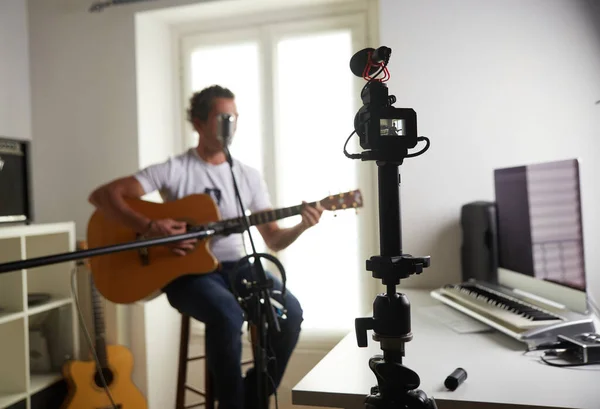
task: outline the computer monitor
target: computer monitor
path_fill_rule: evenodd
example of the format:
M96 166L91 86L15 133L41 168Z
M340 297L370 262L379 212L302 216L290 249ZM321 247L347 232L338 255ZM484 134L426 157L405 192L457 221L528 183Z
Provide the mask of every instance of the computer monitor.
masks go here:
M497 212L499 265L498 274L498 282L528 296L536 296L563 305L573 311L587 313L586 283L580 190L579 163L577 159L564 160L498 169L494 171L495 192Z

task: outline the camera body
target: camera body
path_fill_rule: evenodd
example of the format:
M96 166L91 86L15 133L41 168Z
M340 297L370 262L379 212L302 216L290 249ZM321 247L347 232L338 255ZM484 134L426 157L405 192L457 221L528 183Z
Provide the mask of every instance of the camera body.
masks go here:
M414 148L418 144L417 121L416 112L411 108L397 108L392 105L396 100L395 96L389 95L387 86L379 81L371 81L362 89L361 96L363 105L355 116L354 127L360 139L360 146L366 150L393 152L396 157L402 157L406 156L408 149Z

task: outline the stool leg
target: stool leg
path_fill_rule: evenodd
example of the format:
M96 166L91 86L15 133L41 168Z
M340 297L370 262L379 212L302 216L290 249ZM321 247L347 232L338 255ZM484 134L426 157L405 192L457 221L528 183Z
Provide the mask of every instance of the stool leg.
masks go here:
M176 398L176 405L175 409L185 409L185 389L187 374L187 367L189 342L190 322L190 317L182 314L180 343L179 356L178 376Z
M205 331L205 355L206 357L204 361L205 367L205 405L206 409L214 409L214 397L213 392L212 379L207 360L208 358L206 355L206 338L207 334Z

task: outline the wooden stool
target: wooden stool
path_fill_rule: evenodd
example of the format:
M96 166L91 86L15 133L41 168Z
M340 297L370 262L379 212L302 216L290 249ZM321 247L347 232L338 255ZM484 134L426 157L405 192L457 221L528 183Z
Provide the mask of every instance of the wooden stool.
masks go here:
M212 381L212 377L206 363L206 354L190 357L188 356L189 352L190 325L191 317L187 315L182 314L180 343L178 376L176 396L176 405L175 409L186 409L203 406L207 409L214 409L214 399ZM188 361L204 360L204 371L205 381L204 390L200 390L187 384L187 373ZM185 390L190 391L204 398L204 401L196 404L185 406ZM253 359L249 359L241 362L242 366L253 364ZM255 332L252 325L251 332L251 339L254 340ZM205 338L205 352L206 350L206 336Z

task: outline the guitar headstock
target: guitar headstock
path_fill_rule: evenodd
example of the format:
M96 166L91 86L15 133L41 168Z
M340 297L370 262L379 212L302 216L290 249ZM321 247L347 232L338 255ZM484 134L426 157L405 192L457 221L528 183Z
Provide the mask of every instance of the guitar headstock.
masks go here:
M359 208L363 206L363 199L360 190L357 189L352 191L331 195L325 198L320 201L321 206L327 210L333 211L338 210L353 208Z

